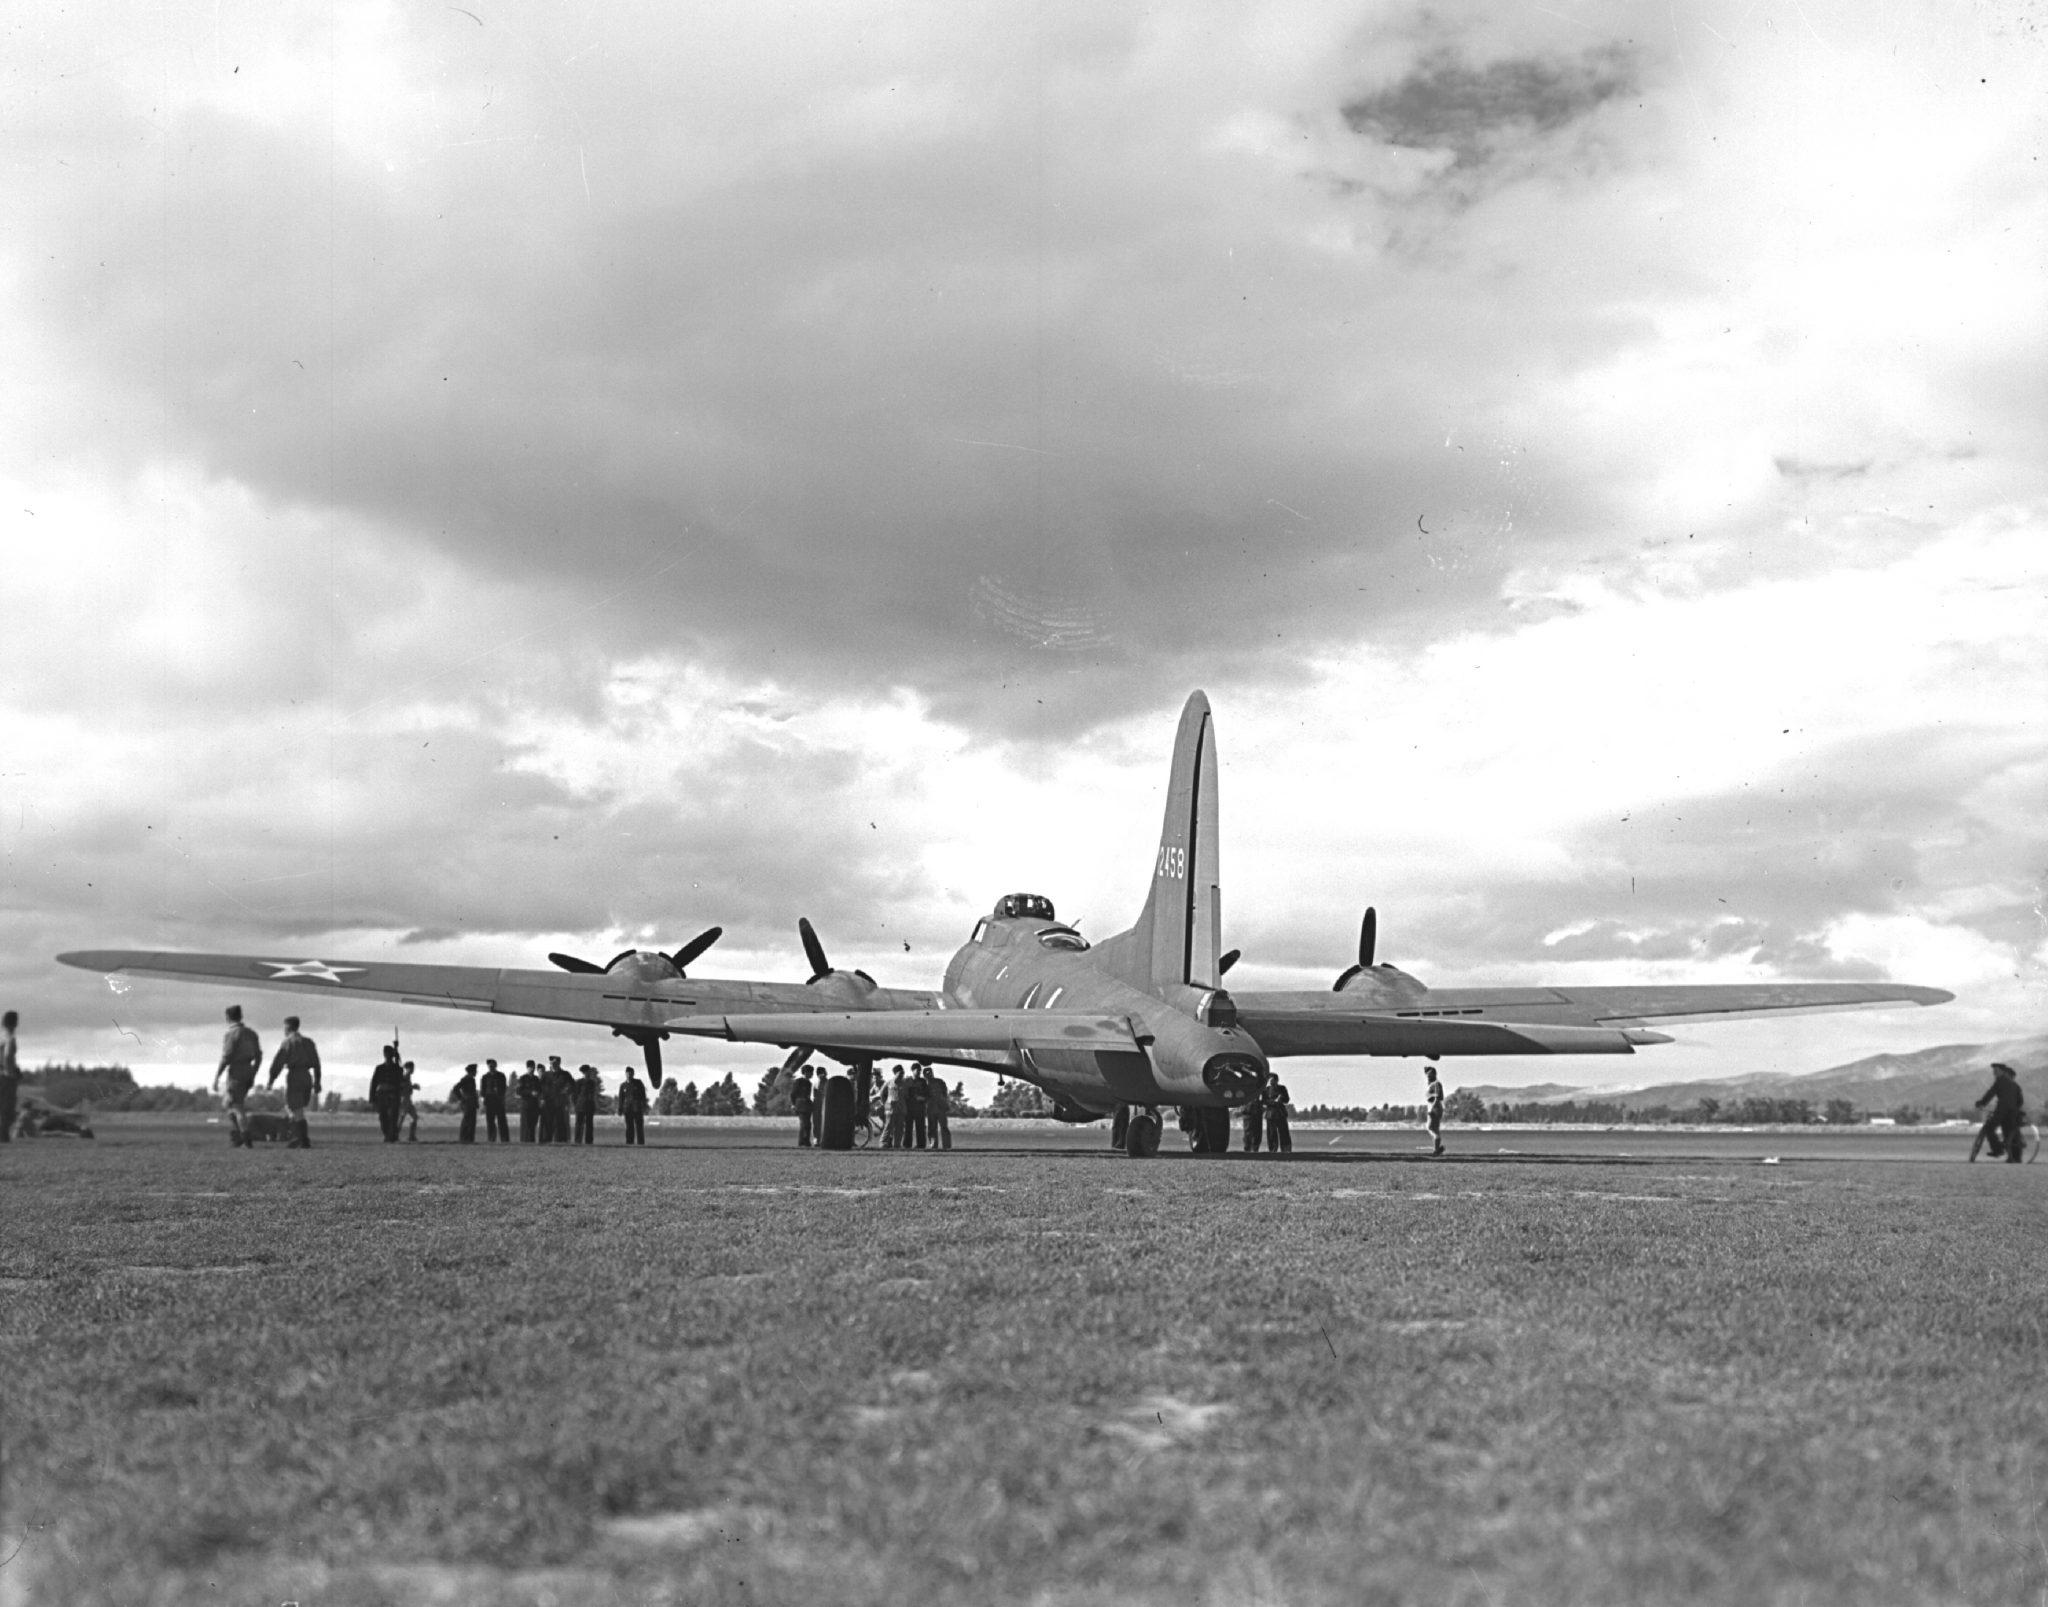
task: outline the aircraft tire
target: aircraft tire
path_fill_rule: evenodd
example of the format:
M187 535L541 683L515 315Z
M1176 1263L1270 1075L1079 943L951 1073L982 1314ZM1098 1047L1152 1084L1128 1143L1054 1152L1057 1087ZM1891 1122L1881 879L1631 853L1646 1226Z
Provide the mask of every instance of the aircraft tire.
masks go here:
M1157 1155L1163 1124L1157 1115L1144 1111L1134 1111L1130 1118L1126 1135L1125 1153L1132 1158L1149 1158Z
M855 1093L851 1076L839 1072L826 1078L822 1097L824 1101L820 1135L820 1147L829 1150L851 1150L854 1145L854 1115Z

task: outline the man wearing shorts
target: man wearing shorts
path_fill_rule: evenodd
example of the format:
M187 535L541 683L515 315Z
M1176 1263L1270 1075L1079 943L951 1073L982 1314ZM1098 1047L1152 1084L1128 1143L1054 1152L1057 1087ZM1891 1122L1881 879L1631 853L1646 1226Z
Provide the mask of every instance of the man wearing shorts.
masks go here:
M287 1148L310 1149L310 1139L307 1112L321 1091L321 1066L316 1044L299 1033L299 1017L287 1016L284 1020L285 1035L272 1061L266 1085L273 1088L281 1070L286 1076L285 1099L290 1126Z
M252 1144L245 1101L262 1066L259 1036L244 1023L240 1005L228 1005L225 1012L227 1024L219 1063L212 1085L218 1091L226 1083L224 1098L232 1146L240 1147Z

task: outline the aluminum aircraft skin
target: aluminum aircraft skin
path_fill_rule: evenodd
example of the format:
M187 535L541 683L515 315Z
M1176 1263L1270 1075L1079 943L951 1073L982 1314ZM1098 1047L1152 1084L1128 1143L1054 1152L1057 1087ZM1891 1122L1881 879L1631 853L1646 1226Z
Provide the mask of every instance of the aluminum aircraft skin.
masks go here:
M1244 1103L1277 1057L1632 1053L1638 1046L1672 1041L1649 1024L1948 1002L1949 991L1884 983L1810 983L1434 989L1373 957L1375 914L1367 910L1358 959L1328 991L1229 993L1222 979L1236 955L1221 953L1217 756L1210 704L1196 691L1182 710L1170 772L1165 815L1144 907L1129 930L1091 945L1039 894L1006 894L951 960L938 992L881 987L863 972L833 969L808 921L798 922L813 974L806 983L690 978L686 966L720 935L715 927L672 954L629 950L602 966L556 954L557 971L116 950L63 953L62 963L98 972L321 993L604 1026L642 1046L655 1084L660 1084L660 1042L673 1034L775 1046L841 1060L918 1059L995 1071L1039 1085L1066 1119L1087 1120L1125 1104L1228 1107Z

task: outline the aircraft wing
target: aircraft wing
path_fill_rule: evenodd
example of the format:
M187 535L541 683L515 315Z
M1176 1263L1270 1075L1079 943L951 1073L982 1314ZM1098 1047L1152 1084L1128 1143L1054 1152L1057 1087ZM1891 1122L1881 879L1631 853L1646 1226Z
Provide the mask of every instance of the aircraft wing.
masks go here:
M718 1015L694 1014L670 1018L663 1024L675 1033L791 1048L801 1046L863 1058L923 1059L996 1069L1020 1065L1023 1051L1055 1048L1143 1053L1129 1019L1117 1016L1041 1010L989 1010L929 1009Z
M1239 1021L1269 1055L1442 1055L1631 1052L1636 1045L1671 1041L1646 1024L1731 1020L1751 1017L1940 1004L1954 997L1945 990L1896 984L1844 983L1762 983L1652 986L1461 989L1405 988L1399 998L1375 999L1370 992L1233 993Z
M807 1013L828 1006L844 1011L846 1000L805 984L686 978L656 982L617 973L582 974L559 971L123 950L69 952L58 956L59 962L90 971L246 988L262 988L628 1028L658 1031L669 1016L690 1012ZM876 988L864 1001L880 1009L912 1008L932 1002L931 993Z

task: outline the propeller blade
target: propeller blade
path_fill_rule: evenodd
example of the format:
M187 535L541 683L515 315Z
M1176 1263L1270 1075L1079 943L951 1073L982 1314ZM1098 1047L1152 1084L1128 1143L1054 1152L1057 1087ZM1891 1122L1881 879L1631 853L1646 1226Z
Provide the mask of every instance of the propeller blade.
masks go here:
M579 974L601 974L605 968L575 956L552 951L547 957L553 964L566 971Z
M1233 949L1220 956L1218 972L1219 976L1227 973L1241 956L1241 950Z
M678 972L684 971L688 965L712 946L722 935L722 927L713 926L686 943L670 957Z
M812 1051L808 1046L798 1046L790 1052L779 1069L779 1076L785 1082L808 1061Z
M1368 905L1361 922L1358 964L1367 969L1373 966L1376 944L1377 923L1376 908Z
M659 1038L651 1034L641 1040L644 1053L645 1066L651 1086L658 1090L661 1086L663 1079L663 1065Z
M798 928L805 954L812 968L811 983L832 975L832 968L814 928L807 918L799 917Z

